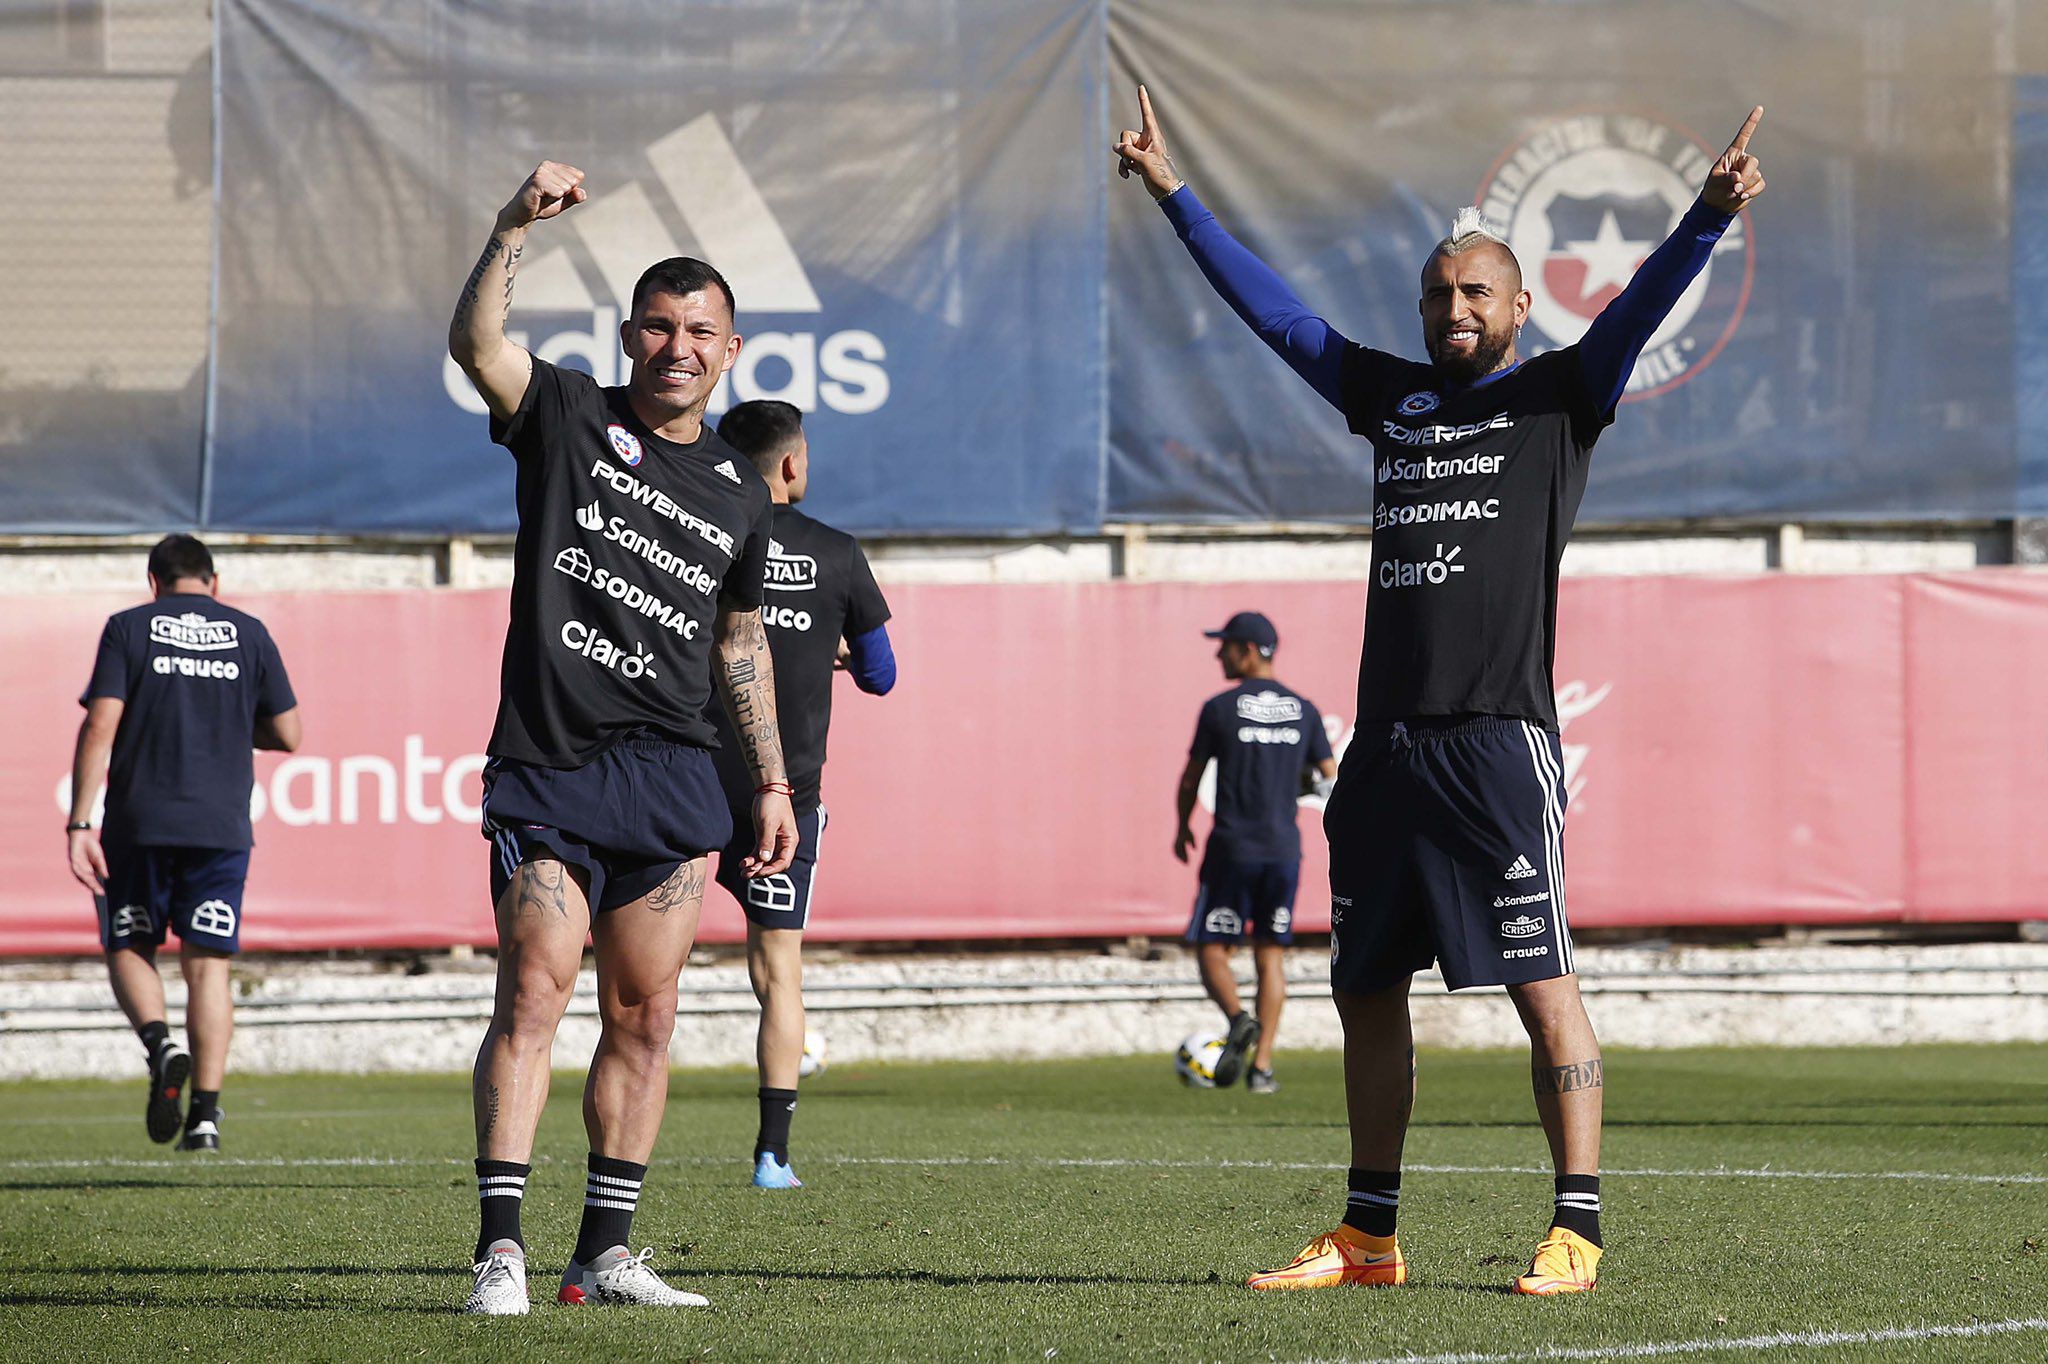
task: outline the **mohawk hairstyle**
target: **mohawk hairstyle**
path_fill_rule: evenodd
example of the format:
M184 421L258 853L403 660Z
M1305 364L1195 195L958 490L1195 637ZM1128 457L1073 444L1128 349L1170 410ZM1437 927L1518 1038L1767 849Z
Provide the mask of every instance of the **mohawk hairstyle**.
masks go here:
M1452 221L1450 231L1436 246L1436 252L1449 255L1459 254L1484 242L1496 244L1513 254L1503 234L1489 224L1478 207L1465 206L1458 209Z

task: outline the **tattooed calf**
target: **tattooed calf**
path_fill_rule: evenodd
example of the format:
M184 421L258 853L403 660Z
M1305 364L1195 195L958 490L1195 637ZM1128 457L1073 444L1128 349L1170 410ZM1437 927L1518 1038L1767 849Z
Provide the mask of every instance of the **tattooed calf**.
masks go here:
M1536 1067L1532 1072L1534 1092L1539 1096L1561 1094L1582 1090L1603 1087L1602 1059L1596 1059L1554 1067Z

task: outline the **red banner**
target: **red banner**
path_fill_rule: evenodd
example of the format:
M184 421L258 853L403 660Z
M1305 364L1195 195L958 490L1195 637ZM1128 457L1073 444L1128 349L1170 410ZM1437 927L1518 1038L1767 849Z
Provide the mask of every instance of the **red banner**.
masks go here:
M1573 922L1604 926L2048 918L2048 861L2038 853L2048 802L2035 768L2048 748L2048 575L1983 569L1966 575L1581 579L1564 584L1558 681L1571 802L1568 847ZM1363 589L1349 583L1225 585L910 586L891 589L901 683L884 699L840 685L825 792L833 818L822 851L814 937L925 940L1178 933L1193 899L1193 873L1171 858L1172 794L1200 702L1223 685L1202 631L1240 609L1263 609L1280 629L1279 675L1318 703L1342 742L1349 734ZM492 941L485 842L476 831L482 746L491 727L505 606L501 592L410 592L238 596L277 637L302 703L305 750L259 757L254 856L243 942L252 948L429 947ZM0 953L95 951L91 902L66 871L60 830L80 691L103 618L131 600L71 596L10 601L9 660L0 677L0 817L13 835L0 848ZM1325 862L1314 806L1305 802L1301 927L1326 927ZM703 937L728 942L742 932L736 908L713 889Z

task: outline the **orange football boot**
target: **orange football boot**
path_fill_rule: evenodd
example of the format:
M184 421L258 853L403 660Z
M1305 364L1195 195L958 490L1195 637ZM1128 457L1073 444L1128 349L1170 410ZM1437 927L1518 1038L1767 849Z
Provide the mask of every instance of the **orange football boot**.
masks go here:
M1257 1274L1247 1280L1247 1287L1259 1290L1312 1289L1344 1285L1393 1286L1406 1282L1406 1263L1394 1236L1378 1237L1362 1232L1347 1224L1342 1224L1312 1241L1286 1267Z
M1603 1253L1602 1249L1570 1229L1553 1226L1539 1245L1530 1270L1515 1281L1514 1288L1517 1293L1528 1295L1550 1295L1591 1291L1596 1287L1598 1262Z

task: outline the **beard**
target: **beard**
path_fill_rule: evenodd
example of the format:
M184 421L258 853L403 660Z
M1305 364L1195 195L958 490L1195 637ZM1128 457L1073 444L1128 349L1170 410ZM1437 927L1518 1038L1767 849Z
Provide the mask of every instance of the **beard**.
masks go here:
M1497 370L1515 337L1512 326L1504 326L1495 331L1482 331L1470 355L1445 354L1440 336L1427 338L1427 347L1434 365L1448 381L1458 384L1469 384Z

